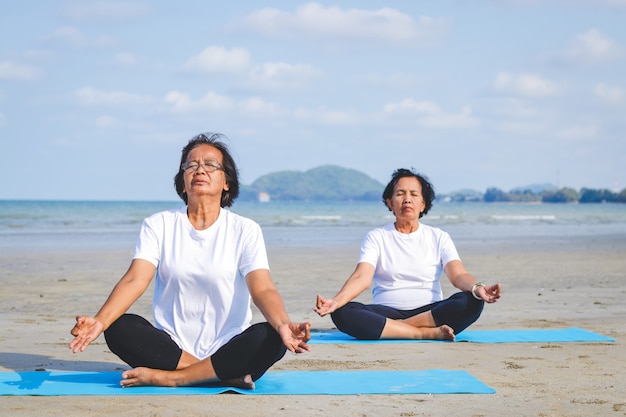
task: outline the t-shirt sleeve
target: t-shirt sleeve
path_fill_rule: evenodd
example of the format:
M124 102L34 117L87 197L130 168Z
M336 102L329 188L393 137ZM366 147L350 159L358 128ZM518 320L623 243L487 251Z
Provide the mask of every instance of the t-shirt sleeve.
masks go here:
M269 264L262 231L259 225L251 221L247 221L242 231L242 241L243 249L239 268L241 273L244 277L249 273L255 270L261 269L265 269L269 270Z
M142 259L151 263L156 267L158 267L160 258L160 246L157 232L155 229L155 222L150 222L149 219L145 219L142 224L136 244L135 253L133 259Z
M365 262L370 264L376 267L379 261L381 252L379 239L377 237L376 231L370 231L366 236L363 241L361 247L358 263Z
M448 233L442 232L440 239L440 249L442 265L445 266L449 262L455 260L461 260L453 241Z

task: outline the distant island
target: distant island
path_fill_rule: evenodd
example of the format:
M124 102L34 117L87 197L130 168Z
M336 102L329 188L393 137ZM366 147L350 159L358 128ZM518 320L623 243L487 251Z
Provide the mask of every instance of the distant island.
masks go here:
M239 199L245 201L259 201L263 202L278 201L380 201L384 185L359 171L332 165L325 165L305 171L279 171L262 176L249 185L241 185ZM626 203L626 188L617 193L607 189L596 189L584 188L577 190L567 187L559 188L551 184L537 184L521 187L517 187L509 191L504 191L495 187L489 188L484 192L473 190L461 190L456 192L438 195L436 199L449 202L531 202L558 203L596 203L607 202Z
M358 171L331 165L325 165L305 171L284 171L267 174L259 178L250 185L241 187L240 200L279 201L304 201L308 200L323 201L356 201L379 200L384 187L381 183Z

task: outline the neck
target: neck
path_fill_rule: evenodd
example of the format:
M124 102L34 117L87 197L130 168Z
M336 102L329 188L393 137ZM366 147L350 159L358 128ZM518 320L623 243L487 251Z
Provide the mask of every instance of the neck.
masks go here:
M199 203L193 204L190 202L187 208L187 214L190 221L194 228L198 230L203 230L209 228L216 221L219 216L220 210L220 206L215 204L207 205Z
M418 230L419 226L419 222L417 221L412 221L402 222L397 220L394 224L396 230L401 233L406 234L412 233Z

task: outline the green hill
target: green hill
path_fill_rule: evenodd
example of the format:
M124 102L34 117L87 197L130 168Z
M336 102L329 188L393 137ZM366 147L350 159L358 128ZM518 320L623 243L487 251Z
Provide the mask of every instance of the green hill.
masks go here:
M377 200L381 196L384 186L377 181L358 171L331 165L325 165L304 172L300 171L282 171L268 174L261 177L248 186L242 186L239 199L244 200L257 200L259 193L267 193L271 200L286 201L302 201L309 200L336 201L359 200Z

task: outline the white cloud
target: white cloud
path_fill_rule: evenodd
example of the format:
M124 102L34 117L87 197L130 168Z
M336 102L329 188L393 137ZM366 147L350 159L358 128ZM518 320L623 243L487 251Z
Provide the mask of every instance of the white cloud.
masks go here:
M590 126L571 126L560 130L556 132L556 136L561 139L572 140L587 139L592 138L597 136L598 132L597 128Z
M615 41L597 30L593 29L577 36L575 40L565 53L565 58L569 61L586 64L591 64L611 60L623 56L623 51Z
M118 53L114 58L115 62L123 66L132 66L137 64L138 63L138 59L134 54L126 52L121 52L123 53Z
M44 42L48 42L66 44L71 46L80 47L87 45L87 40L81 31L74 27L70 26L65 26L57 29L51 33L43 37Z
M93 40L92 44L97 47L107 47L114 46L119 43L118 42L116 38L110 35L102 35L97 37Z
M590 6L596 8L604 5L614 7L626 7L626 0L497 0L498 3L509 5L527 7L535 6L552 5L557 4L561 6Z
M623 103L626 98L626 93L624 89L618 86L611 86L601 83L594 87L593 92L594 95L604 101L611 104L618 104Z
M418 118L417 121L418 126L429 128L445 129L450 128L471 128L479 125L479 120L472 116L472 109L468 106L464 106L459 113L452 114L442 113L429 114L428 116Z
M110 128L116 126L118 123L117 119L111 116L106 115L102 115L102 116L97 117L95 122L96 126L100 127L101 128Z
M51 33L42 37L41 40L46 43L64 45L80 48L92 46L97 47L108 47L116 45L118 42L115 37L107 34L97 36L91 39L84 35L82 31L75 27L71 26L64 26L58 28Z
M81 104L91 106L106 105L119 106L145 104L153 101L150 97L143 95L136 94L118 91L103 91L97 90L91 87L84 87L72 93L78 100Z
M120 20L131 19L144 16L150 13L151 9L148 3L143 2L115 1L97 1L93 2L75 1L65 5L61 12L62 15L67 18L81 21L93 19L107 19Z
M282 113L276 103L269 102L259 97L251 97L240 102L239 106L242 112L246 115L257 117L263 116L264 117L275 117Z
M468 106L463 107L459 113L447 113L442 110L439 105L428 101L417 101L413 99L405 99L399 102L387 103L384 107L384 112L388 115L397 115L414 118L415 123L419 126L427 128L469 128L477 126L480 121L472 116L472 109Z
M206 110L219 111L228 110L233 107L233 103L231 99L225 96L221 96L213 92L209 92L204 96L198 99L194 99L188 94L177 91L171 91L166 94L164 98L164 102L169 105L173 111L183 113Z
M21 81L30 81L39 79L42 75L42 71L35 67L30 66L17 63L9 61L0 62L0 79L8 80Z
M319 36L327 36L372 39L394 41L421 41L439 38L446 32L449 24L447 20L428 17L421 17L417 19L391 8L383 8L376 10L352 9L343 9L337 6L326 7L318 3L312 2L298 7L294 13L287 12L272 8L265 8L254 12L245 17L243 24L245 28L254 30L270 36L291 36L298 33Z
M246 70L250 65L250 54L245 48L234 48L228 51L225 47L211 46L205 49L199 54L189 59L184 65L184 70L191 72L209 73L212 72L240 72Z
M390 114L397 113L412 114L416 113L429 114L436 114L441 112L440 108L437 104L430 102L424 101L420 102L413 99L405 99L401 101L393 103L389 103L384 106L384 111Z
M493 124L497 129L508 133L522 135L537 135L541 133L546 132L547 128L543 121L529 120L505 120L507 121L497 122Z
M543 97L556 95L559 91L558 85L535 74L524 73L520 74L505 73L501 73L496 76L493 87L497 92L509 93L529 97Z
M529 104L526 100L513 97L504 97L501 99L494 100L492 107L495 114L508 118L521 119L531 119L536 120L539 113L537 109Z
M324 107L322 107L317 109L311 110L303 108L299 108L294 111L294 116L298 119L304 121L322 124L323 125L331 125L335 126L340 125L355 125L359 123L361 119L357 112L353 110L330 110Z
M309 65L301 64L291 64L283 62L272 62L259 65L252 69L249 75L249 85L263 89L289 88L300 87L304 85L313 78L321 75L321 72Z
M416 75L412 74L404 73L394 73L392 74L387 74L383 75L379 74L369 74L363 77L363 81L376 86L381 86L387 88L410 88L414 87L417 83L417 79Z
M47 60L54 55L53 54L52 52L48 50L39 50L31 49L29 50L24 51L23 55L25 59L37 61Z

